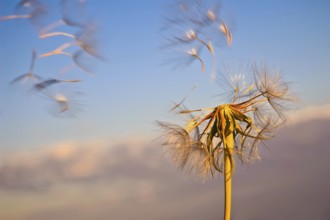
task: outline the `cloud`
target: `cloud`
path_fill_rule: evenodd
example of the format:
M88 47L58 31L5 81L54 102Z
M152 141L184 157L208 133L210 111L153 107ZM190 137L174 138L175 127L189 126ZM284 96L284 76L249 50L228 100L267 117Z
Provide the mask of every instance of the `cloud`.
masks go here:
M297 124L305 122L312 120L323 119L330 119L330 104L326 104L324 105L310 106L292 111L289 115L289 124L294 125L292 124Z
M139 155L138 150L130 151L130 145L120 145L108 146L102 141L91 141L87 143L82 143L71 141L67 141L51 145L53 146L40 149L6 153L2 152L2 162L0 166L0 188L26 190L46 187L68 181L86 181L102 179L109 179L118 178L121 176L136 176L136 171L150 170L153 164L148 163L142 158L137 158ZM131 146L135 148L144 148L139 146ZM143 171L138 174L143 176ZM149 161L154 161L151 157Z

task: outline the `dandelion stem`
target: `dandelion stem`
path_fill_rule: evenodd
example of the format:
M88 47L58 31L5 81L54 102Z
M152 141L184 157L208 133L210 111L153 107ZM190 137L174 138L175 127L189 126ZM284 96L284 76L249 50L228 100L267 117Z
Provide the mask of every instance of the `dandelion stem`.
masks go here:
M226 147L224 158L224 177L225 195L224 214L224 220L230 220L231 213L231 209L232 189L232 183L233 169L232 158L231 160L234 143L234 139L233 132L230 133L230 134L225 137L225 149Z

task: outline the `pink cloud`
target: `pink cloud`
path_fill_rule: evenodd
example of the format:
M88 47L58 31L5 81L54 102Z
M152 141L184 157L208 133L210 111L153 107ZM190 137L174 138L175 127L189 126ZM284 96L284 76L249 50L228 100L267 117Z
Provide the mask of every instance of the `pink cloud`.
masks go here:
M163 156L161 147L154 142L136 144L119 142L112 144L107 141L94 140L87 142L64 141L41 149L1 153L0 176L0 219L12 219L16 216L20 219L34 220L45 219L79 220L90 219L140 219L149 220L184 219L197 220L205 218L210 219L220 219L222 215L223 201L223 189L222 176L205 182L178 170ZM240 166L238 163L234 178L233 219L253 220L262 219L328 219L330 215L328 208L330 195L327 189L330 182L330 177L326 174L330 173L330 139L329 134L330 120L316 120L311 116L309 121L299 120L292 124L279 130L276 137L267 143L270 152L262 149L263 159L252 165ZM11 213L1 207L10 201L18 207L24 207L24 199L35 202L30 205L30 210ZM302 111L301 117L308 115L323 108Z
M330 119L330 104L327 104L325 105L309 106L301 109L293 110L289 115L289 123L290 125L297 124L305 122L312 120L323 119Z

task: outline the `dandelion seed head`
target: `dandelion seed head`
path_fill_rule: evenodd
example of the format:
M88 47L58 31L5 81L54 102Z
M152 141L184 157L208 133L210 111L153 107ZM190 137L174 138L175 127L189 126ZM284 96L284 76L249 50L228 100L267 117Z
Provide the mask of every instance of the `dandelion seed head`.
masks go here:
M264 73L268 74L257 74L252 84L247 82L245 72L239 71L235 74L228 76L228 84L234 91L234 97L233 102L225 103L212 108L206 108L194 110L190 110L186 109L178 113L183 114L189 114L190 119L186 125L177 129L176 139L166 142L167 147L175 146L176 151L172 152L177 163L179 163L181 168L186 167L192 171L202 176L214 176L217 170L221 174L224 164L224 153L228 154L231 161L232 170L234 167L234 158L238 158L243 163L261 159L259 149L260 144L273 137L274 132L284 121L284 115L287 105L292 99L286 98L288 93L288 84L284 82L280 76L278 71L270 71L263 68L256 68L251 72ZM184 145L177 145L178 134L184 134L185 138L189 152L185 151L185 157L181 157L183 149L179 149ZM232 135L234 139L234 145L232 149L228 150L226 139L228 135Z

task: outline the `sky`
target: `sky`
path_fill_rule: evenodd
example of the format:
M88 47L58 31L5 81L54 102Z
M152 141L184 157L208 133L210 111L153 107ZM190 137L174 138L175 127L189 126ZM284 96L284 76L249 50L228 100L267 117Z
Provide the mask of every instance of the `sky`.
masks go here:
M191 108L214 106L223 101L217 96L223 92L221 86L211 80L211 68L206 67L205 73L201 73L198 62L188 66L183 65L176 69L168 60L177 59L177 55L161 48L165 43L161 30L166 24L164 17L169 15L166 1L107 1L86 1L85 14L88 20L94 21L97 27L96 35L100 52L108 61L91 60L85 61L93 68L93 74L87 74L76 68L65 74L65 79L81 79L81 83L69 84L70 90L78 91L80 95L72 94L78 103L73 109L79 111L74 117L53 117L54 110L49 102L37 96L27 88L9 86L9 82L19 75L27 71L31 58L31 50L35 49L38 54L49 52L68 40L64 37L56 37L45 39L38 39L38 29L59 19L58 1L54 1L48 16L35 25L27 20L9 20L0 22L2 33L0 37L1 42L1 107L1 121L2 147L9 148L40 147L48 142L72 137L76 139L107 137L147 136L156 135L155 120L172 120L173 114L168 113L174 102L179 102L195 84L199 85L188 97L185 104ZM319 1L257 1L253 2L237 1L223 1L221 11L224 20L233 28L233 42L230 48L223 47L217 48L219 56L219 73L224 69L222 65L245 66L254 62L265 63L283 72L284 79L292 83L291 89L301 100L299 107L329 103L330 97L328 90L330 47L328 41L330 34L330 23L328 18L329 2ZM59 55L37 59L34 72L44 77L58 77L60 73L70 62L67 57ZM13 14L16 1L1 1L0 15ZM20 139L14 138L18 131L22 135ZM34 133L38 138L32 137Z
M188 94L184 104L192 109L219 105L224 100L218 95L224 92L222 86L212 79L213 70L211 57L205 58L206 68L202 74L198 61L174 68L173 60L184 61L184 57L166 50L163 29L167 24L164 17L172 13L168 6L171 1L159 0L127 1L86 0L82 13L87 20L95 24L98 51L104 59L83 58L84 63L93 73L87 73L74 66L66 72L66 68L73 64L69 57L59 55L35 59L34 72L44 78L50 77L82 80L78 83L59 84L56 88L68 94L74 101L69 111L60 114L57 105L43 94L31 89L31 84L9 85L13 79L28 71L31 59L31 52L34 48L39 55L50 51L69 40L62 36L43 39L38 39L38 31L60 18L59 1L46 1L49 10L45 17L34 23L27 19L0 20L0 150L1 154L0 173L1 212L5 219L21 219L28 215L32 219L42 219L46 216L55 218L67 216L71 219L84 219L75 210L79 208L89 208L90 212L85 218L105 219L109 215L117 219L129 219L131 214L121 211L133 207L132 216L146 220L149 209L155 210L149 219L181 219L190 216L200 219L205 213L209 213L210 219L217 219L220 211L214 206L200 206L206 203L221 204L223 191L218 179L203 183L184 173L177 171L164 157L155 141L159 135L155 120L176 122L178 118L169 111L175 102L179 102ZM329 196L316 190L295 199L289 195L294 196L306 187L313 175L306 176L297 166L301 163L294 153L301 144L302 137L308 138L308 144L304 144L302 157L312 164L317 156L329 155L327 137L322 133L329 128L329 122L325 123L316 120L329 118L330 91L328 86L330 63L330 2L326 0L258 1L222 0L220 15L232 30L233 41L230 47L216 45L218 76L230 65L239 70L253 63L266 63L275 69L281 70L285 79L290 82L291 89L301 100L290 114L292 121L287 130L298 130L295 139L285 155L278 149L264 163L259 161L255 170L251 165L251 178L242 170L237 178L251 185L237 184L241 191L237 196L236 210L241 209L248 217L244 218L236 211L237 219L260 219L270 213L264 207L274 206L282 210L278 190L292 202L303 200L312 195L324 202ZM0 0L0 17L23 12L14 8L18 1ZM329 211L323 206L318 209L313 206L310 210L302 210L309 216L319 211L320 219L328 219ZM256 216L257 210L243 208L250 198L260 201L254 204L263 207L260 216ZM270 183L269 176L278 177L292 182L274 187ZM324 158L324 166L316 165L310 169L314 171L321 168L315 175L322 180L321 172L328 172ZM282 174L276 159L290 166L296 162L292 169ZM92 187L91 200L82 202L83 192ZM321 146L310 159L307 155L313 151L308 147L316 142ZM283 144L289 137L279 137L269 145ZM266 185L258 190L253 181L257 178ZM307 136L315 124L322 132ZM76 28L60 27L65 31L76 33ZM265 204L265 193L274 199ZM307 180L292 192L293 185ZM68 11L75 16L78 11L69 7ZM67 193L71 195L68 199L57 198ZM175 195L185 189L180 199ZM276 218L286 219L284 212ZM286 216L294 216L295 208ZM298 172L297 179L289 176ZM301 202L297 209L307 204ZM111 213L106 211L111 203ZM276 205L272 201L280 201ZM50 200L55 202L43 203Z

